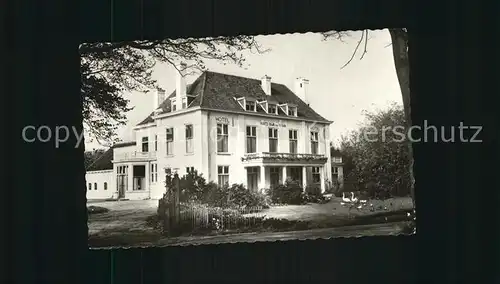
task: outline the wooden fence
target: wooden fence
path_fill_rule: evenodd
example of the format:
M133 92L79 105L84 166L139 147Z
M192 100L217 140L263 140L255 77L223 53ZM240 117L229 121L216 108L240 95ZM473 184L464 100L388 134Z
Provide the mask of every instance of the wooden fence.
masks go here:
M166 177L166 192L161 200L159 200L158 213L160 220L162 220L164 232L170 236L177 236L187 231L206 230L230 230L252 225L252 223L266 216L262 211L263 207L241 208L235 209L215 208L200 204L183 204L179 203L180 181L176 173L171 179L170 175Z

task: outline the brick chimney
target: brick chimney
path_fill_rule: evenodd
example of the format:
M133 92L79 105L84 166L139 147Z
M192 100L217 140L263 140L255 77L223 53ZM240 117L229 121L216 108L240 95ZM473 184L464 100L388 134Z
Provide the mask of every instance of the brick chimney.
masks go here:
M270 96L271 94L271 77L266 75L261 79L261 85L263 90L266 95Z
M176 88L176 100L177 110L183 109L182 108L182 99L186 97L186 82L185 77L187 65L183 62L181 62L177 67Z
M303 101L308 105L309 105L308 94L308 90L309 80L301 77L300 77L296 79L295 86L295 94Z

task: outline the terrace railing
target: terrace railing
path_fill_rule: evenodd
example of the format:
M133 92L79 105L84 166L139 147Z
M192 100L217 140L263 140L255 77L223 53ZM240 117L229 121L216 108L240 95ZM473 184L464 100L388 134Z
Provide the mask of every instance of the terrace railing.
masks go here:
M265 152L258 153L250 153L246 154L242 157L242 161L249 161L259 159L266 161L303 161L322 162L326 162L328 159L326 155L320 154L316 154L294 153L287 153Z
M138 160L136 161L143 160L152 160L156 159L156 152L129 152L125 153L120 153L115 155L114 158L115 161L133 161Z

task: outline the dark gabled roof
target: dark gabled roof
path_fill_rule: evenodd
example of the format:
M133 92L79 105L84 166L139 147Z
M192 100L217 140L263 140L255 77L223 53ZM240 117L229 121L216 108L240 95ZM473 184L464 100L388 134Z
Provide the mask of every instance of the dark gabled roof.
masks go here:
M113 169L113 165L112 161L113 157L113 148L110 148L105 152L91 164L87 167L86 171L97 171Z
M113 169L113 162L112 164L113 156L113 149L115 148L131 146L136 145L136 142L132 141L133 142L123 142L117 143L110 148L105 152L91 164L87 167L86 171L97 171L108 170Z
M244 111L234 97L250 97L259 100L272 100L281 103L288 103L297 105L297 117L305 119L326 122L331 122L318 114L287 87L283 84L271 83L271 96L267 96L262 89L261 84L261 80L225 74L209 71L205 71L191 84L187 86L187 93L195 97L188 107L200 107L220 110L239 111ZM175 89L160 106L162 113L171 112L171 107L170 98L175 97ZM154 122L152 113L137 125L142 125ZM256 110L260 113L266 113L258 105ZM279 115L286 116L286 114L279 110Z
M132 146L136 145L136 142L135 141L132 141L128 142L120 142L113 145L112 148L116 148L123 147Z

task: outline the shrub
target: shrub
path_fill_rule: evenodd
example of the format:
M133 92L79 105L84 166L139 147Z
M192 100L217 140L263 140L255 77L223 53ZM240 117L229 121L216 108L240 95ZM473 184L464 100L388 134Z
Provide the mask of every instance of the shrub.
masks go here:
M326 199L321 192L321 188L320 185L314 184L312 185L308 185L306 188L304 196L304 200L308 202L317 203L322 203L326 201Z
M203 199L204 191L207 184L205 178L195 170L194 170L180 178L179 182L180 186L180 193L179 198L181 202L192 202L199 201Z
M227 193L228 191L228 187L226 186L222 186L222 187L213 182L210 182L204 187L203 192L203 196L201 201L200 199L200 203L206 204L215 207L227 207L224 205L227 205L228 201L228 197Z
M228 197L228 203L229 207L262 207L267 206L267 197L263 194L259 192L253 191L246 188L241 184L234 184L227 189Z
M283 185L279 185L273 188L268 190L268 194L272 202L276 204L288 204L299 205L304 203L304 199L303 190L301 186L296 182L288 181Z

